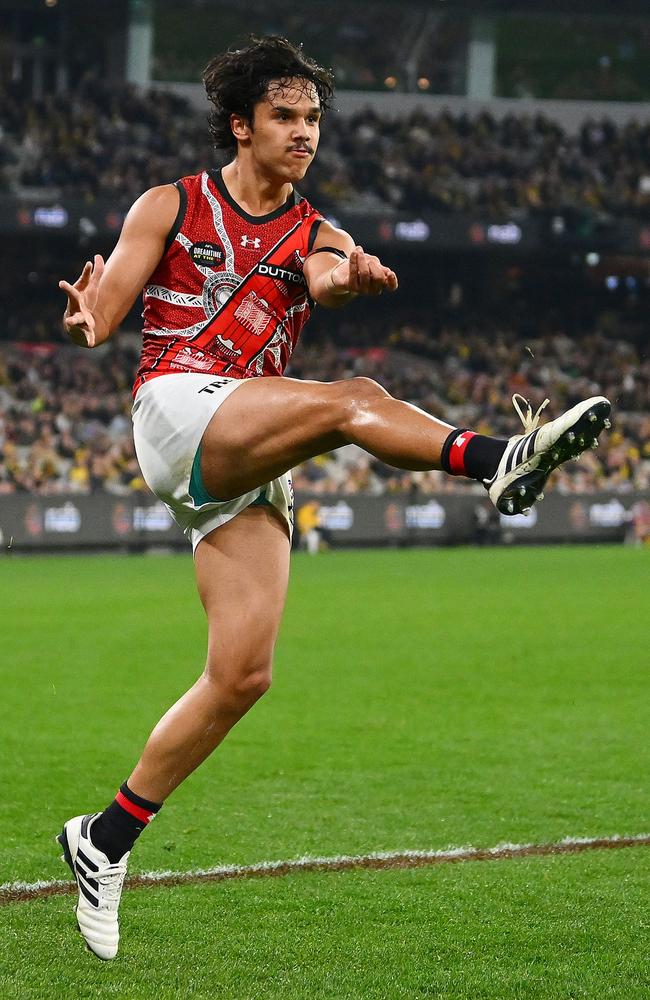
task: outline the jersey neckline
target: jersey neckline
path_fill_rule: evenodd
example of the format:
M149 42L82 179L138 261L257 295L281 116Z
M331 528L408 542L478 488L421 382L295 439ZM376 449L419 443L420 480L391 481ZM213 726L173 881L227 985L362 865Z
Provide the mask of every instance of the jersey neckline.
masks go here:
M298 205L302 198L294 188L285 203L270 213L260 216L254 216L249 214L237 203L228 190L222 176L222 168L216 168L208 171L209 176L213 181L219 192L224 199L238 215L251 224L256 225L263 224L278 218Z

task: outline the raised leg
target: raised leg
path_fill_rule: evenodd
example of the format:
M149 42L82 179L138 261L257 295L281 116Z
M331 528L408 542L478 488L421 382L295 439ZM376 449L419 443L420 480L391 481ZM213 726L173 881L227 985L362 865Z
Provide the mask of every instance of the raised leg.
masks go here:
M268 482L307 459L353 442L393 467L412 470L443 469L454 475L464 475L484 483L496 508L505 515L525 513L542 497L545 482L556 467L596 445L600 431L610 426L611 403L603 396L590 397L539 427L539 416L546 403L534 415L528 402L517 396L512 398L525 430L505 440L456 429L412 405L396 399L372 379L358 378L331 383L306 382L283 378L259 378L246 383L229 396L214 415L203 437L201 470L206 488L215 499L231 499ZM517 399L526 404L525 413Z
M278 378L261 378L248 381L229 397L215 414L204 435L202 446L202 476L207 489L217 499L231 499L272 480L307 459L350 443L357 444L386 463L402 469L421 470L439 468L442 446L453 428L412 405L394 398L375 381L363 378L327 383Z

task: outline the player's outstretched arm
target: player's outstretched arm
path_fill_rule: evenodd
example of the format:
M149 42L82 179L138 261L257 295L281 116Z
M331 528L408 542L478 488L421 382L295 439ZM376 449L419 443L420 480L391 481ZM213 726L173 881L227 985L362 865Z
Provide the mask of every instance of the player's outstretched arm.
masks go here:
M304 271L311 297L320 305L330 308L338 308L358 295L379 295L386 291L395 291L398 286L397 277L391 269L382 264L378 257L366 253L361 246L356 245L349 234L324 221L320 227L313 249L305 260Z
M96 254L92 263L87 261L80 276L73 284L62 279L58 286L66 293L68 300L63 319L64 330L73 342L83 347L92 348L107 340L126 315L164 253L166 239L178 212L179 194L174 185L164 185L145 192L134 204L127 215L117 245L105 264L101 255Z

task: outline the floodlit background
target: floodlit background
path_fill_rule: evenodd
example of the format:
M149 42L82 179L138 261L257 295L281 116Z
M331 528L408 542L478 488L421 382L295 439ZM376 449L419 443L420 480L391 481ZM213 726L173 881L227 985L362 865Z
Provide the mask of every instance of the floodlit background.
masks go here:
M434 473L398 473L352 447L307 463L294 474L299 503L316 495L329 545L472 541L645 540L650 516L646 497L650 466L647 339L650 227L650 20L637 9L550 15L536 5L422 3L388 4L306 2L283 16L257 0L241 6L214 1L91 4L67 0L13 4L3 0L2 79L0 390L2 403L0 493L5 499L0 527L13 549L185 545L164 509L152 499L140 477L130 437L130 386L139 348L139 302L116 339L96 352L86 354L61 342L59 277L73 278L92 252L111 253L126 210L141 191L219 162L210 148L200 70L214 50L246 42L247 32L284 32L337 74L337 106L324 121L321 148L302 188L308 199L399 272L400 294L358 303L341 313L316 311L289 373L328 381L359 373L375 376L393 392L454 423L508 436L518 424L509 400L515 390L538 404L549 395L551 416L588 394L606 393L615 405L615 427L596 451L553 478L551 502L531 518L495 523L481 488Z
M321 147L300 192L398 273L400 293L333 312L316 309L290 366L291 376L329 380L364 374L451 423L507 437L519 425L509 398L517 391L554 416L585 395L605 393L613 402L613 427L597 449L558 471L531 518L499 519L480 486L437 473L398 473L353 447L307 462L293 474L304 548L313 511L322 528L318 554L297 552L273 690L173 797L134 851L132 871L178 871L314 856L558 842L564 839L647 835L648 567L650 452L650 16L644 3L400 2L225 3L220 0L0 0L0 592L2 596L0 995L13 998L87 996L315 1000L647 998L647 847L418 869L307 874L125 893L121 956L107 968L84 953L73 927L70 895L9 902L14 883L67 878L51 840L68 815L103 808L130 769L154 721L203 668L205 630L185 541L141 479L130 435L131 386L139 352L139 302L110 344L88 353L63 342L58 278L74 279L92 253L110 254L129 204L146 188L219 163L209 145L200 70L211 55L256 33L281 32L336 73L336 105L323 121Z

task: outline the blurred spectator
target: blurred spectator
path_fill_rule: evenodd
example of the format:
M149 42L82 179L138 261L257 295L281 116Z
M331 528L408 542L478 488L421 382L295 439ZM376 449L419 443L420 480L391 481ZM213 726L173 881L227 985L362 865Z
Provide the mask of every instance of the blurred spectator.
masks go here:
M146 491L134 452L129 414L131 403L126 373L135 363L135 355L124 346L112 345L109 351L97 356L87 355L70 346L41 346L7 344L0 352L0 388L3 403L0 417L0 493L27 492L46 494L103 490L118 494Z
M631 343L592 332L571 340L563 334L544 334L526 341L526 349L513 329L494 329L487 323L468 331L445 326L436 338L415 325L394 324L378 335L374 347L344 347L344 335L301 346L289 371L292 376L329 381L361 374L377 378L389 391L454 424L505 437L517 432L517 420L511 405L513 391L530 398L535 407L548 396L552 415L586 396L603 392L614 402L614 428L602 437L598 450L585 453L578 463L565 464L552 479L552 488L571 495L607 488L618 491L647 490L650 482L650 364ZM46 494L103 490L122 495L146 490L133 449L130 421L130 377L136 368L137 340L119 336L107 346L91 353L69 346L4 345L0 350L0 495L21 491ZM412 473L391 468L352 445L303 464L294 474L294 487L313 493L437 493L471 489L482 495L482 488L433 471Z
M647 303L638 292L597 309L592 288L554 287L554 304L543 302L551 279L476 304L457 278L444 303L408 297L372 316L367 308L323 323L317 310L289 374L328 381L363 374L377 378L390 391L455 424L509 437L518 427L509 399L515 391L539 403L548 395L554 414L585 396L603 392L614 402L615 426L598 449L553 477L555 488L573 494L605 487L619 490L646 489L650 482L650 363L645 357ZM479 211L495 215L553 211L559 208L650 216L650 125L588 121L571 137L544 116L430 115L421 110L392 120L367 110L347 118L332 112L325 120L321 150L301 189L322 208ZM145 490L133 449L130 421L130 382L137 363L138 339L120 335L105 348L89 354L67 345L55 346L62 305L55 285L61 260L30 244L19 264L10 248L0 272L0 339L14 343L0 348L0 493L131 492ZM127 205L145 188L203 168L212 162L205 120L176 95L107 86L90 74L72 95L35 101L14 89L0 90L0 186L18 192L49 191L90 201L103 196L119 207ZM312 492L433 493L474 488L436 472L412 473L393 470L352 446L304 464L296 473L296 485Z
M488 216L520 216L571 209L611 215L632 214L650 219L650 125L632 122L620 127L609 121L586 121L577 135L568 135L558 124L538 113L535 117L507 115L499 121L486 111L473 118L446 112L433 116L420 109L400 118L387 118L370 109L345 118L333 110L324 120L320 150L300 190L322 209L481 212ZM209 167L216 161L210 147L205 114L194 112L181 97L158 90L144 94L129 86L110 88L90 75L73 94L62 97L51 95L39 101L0 87L0 131L3 138L0 189L80 198L89 203L102 196L118 207L127 207L145 189Z
M312 555L318 554L321 547L322 536L319 504L315 500L311 500L298 507L296 515L296 525L298 530L300 547Z

